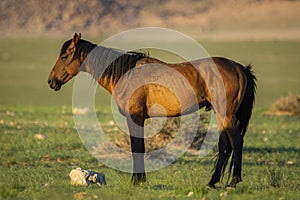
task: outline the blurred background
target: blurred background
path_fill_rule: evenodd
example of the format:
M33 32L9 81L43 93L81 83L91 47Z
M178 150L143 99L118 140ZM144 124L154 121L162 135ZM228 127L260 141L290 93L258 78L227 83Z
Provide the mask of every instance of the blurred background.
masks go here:
M118 0L77 0L79 1L67 0L63 1L57 0L47 0L43 1L33 0L2 0L0 4L0 28L2 36L29 37L65 37L76 31L80 31L87 35L97 37L101 36L106 37L112 34L132 28L150 26L166 27L180 31L189 35L196 39L208 38L209 39L229 39L233 40L248 39L300 39L300 15L298 11L300 5L300 1L288 0L248 0L240 1L232 0L224 1L218 0L214 1L204 0L185 0L184 2L177 0L152 0L147 2L135 0L128 1Z

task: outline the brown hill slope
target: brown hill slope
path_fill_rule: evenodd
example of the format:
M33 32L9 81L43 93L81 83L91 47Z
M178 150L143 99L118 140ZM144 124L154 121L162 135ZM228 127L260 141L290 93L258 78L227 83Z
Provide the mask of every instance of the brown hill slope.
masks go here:
M183 1L177 0L157 0L143 1L133 0L129 1L119 0L46 0L42 1L36 0L2 0L0 3L0 30L2 35L7 36L41 37L69 35L75 31L82 32L91 36L108 35L122 31L131 28L147 26L156 26L170 28L178 30L197 38L204 37L226 39L268 39L272 38L289 39L300 39L300 14L297 9L300 8L300 1L261 0L255 1L250 0L242 1L229 0L224 3L224 1L194 0L187 0Z

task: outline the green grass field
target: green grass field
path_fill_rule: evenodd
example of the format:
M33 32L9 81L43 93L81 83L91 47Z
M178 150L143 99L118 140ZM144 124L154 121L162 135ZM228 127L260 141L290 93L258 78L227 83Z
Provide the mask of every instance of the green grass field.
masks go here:
M108 168L90 155L81 142L75 128L71 110L73 81L64 86L60 92L54 92L48 88L47 79L49 72L56 60L63 40L46 40L42 39L30 40L14 40L0 40L0 155L0 199L77 199L81 197L85 199L203 199L300 199L300 147L299 143L300 123L300 117L279 117L265 116L264 113L275 100L290 93L300 94L300 67L300 41L261 41L217 42L208 41L200 42L212 56L221 56L228 57L246 65L251 63L258 79L257 99L252 120L244 141L243 173L243 180L235 190L224 190L224 183L220 183L217 190L209 190L205 187L210 177L214 162L214 153L201 159L189 154L185 154L173 164L161 170L149 173L147 182L138 187L133 187L130 182L131 175ZM83 187L70 185L68 174L75 166L102 172L106 175L108 185L104 187L93 186ZM97 97L97 109L101 121L108 121L112 118L107 112L108 108L102 106L109 101L109 96L100 91L101 98ZM36 139L35 134L44 134L47 138L43 140ZM187 196L189 192L194 192L191 196Z

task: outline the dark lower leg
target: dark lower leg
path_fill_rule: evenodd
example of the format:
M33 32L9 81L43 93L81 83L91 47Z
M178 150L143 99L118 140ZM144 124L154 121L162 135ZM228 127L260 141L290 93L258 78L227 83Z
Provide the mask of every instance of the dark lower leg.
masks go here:
M234 162L234 169L232 179L228 186L226 187L236 187L237 184L242 181L241 176L241 170L239 159L235 159ZM234 155L232 155L236 157L238 156Z
M132 115L127 117L127 123L130 133L131 148L133 160L133 170L132 181L134 185L138 185L141 182L145 182L146 180L145 168L144 161L145 146L144 143L144 119L143 117L135 116Z
M132 181L134 185L138 185L139 183L144 182L146 181L146 177L144 163L144 155L142 153L142 156L138 156L142 158L136 158L136 156L133 156L133 170Z
M142 153L133 153L133 170L132 181L134 185L138 185L140 182L144 182L146 181L146 177L144 163L144 154Z
M220 136L219 142L218 146L219 150L218 160L217 161L215 170L209 183L209 186L213 188L215 187L214 184L220 181L221 174L226 166L228 160L231 154L231 147L225 132L222 132Z
M146 180L145 170L144 161L144 155L145 151L144 142L144 138L139 138L132 136L130 136L131 140L131 145L133 161L133 173L132 180L134 184L135 185L136 185L141 182L145 182Z
M233 164L234 168L233 171L233 175L232 180L229 185L231 187L236 187L236 184L242 181L241 177L242 163L242 152L243 142L243 138L240 134L236 134L238 135L234 138L233 139L233 143L234 147L233 151Z

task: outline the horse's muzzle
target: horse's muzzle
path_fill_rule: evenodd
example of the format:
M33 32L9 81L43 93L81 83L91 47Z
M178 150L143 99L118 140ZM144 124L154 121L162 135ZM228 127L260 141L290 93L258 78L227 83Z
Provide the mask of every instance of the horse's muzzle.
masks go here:
M50 88L55 90L56 91L60 90L62 83L58 80L55 78L51 79L48 79L48 83Z

